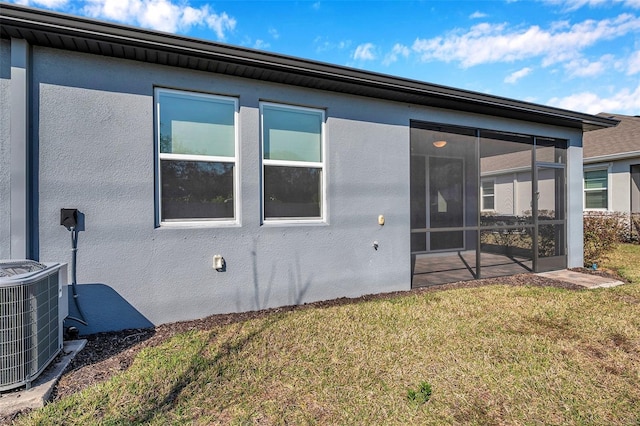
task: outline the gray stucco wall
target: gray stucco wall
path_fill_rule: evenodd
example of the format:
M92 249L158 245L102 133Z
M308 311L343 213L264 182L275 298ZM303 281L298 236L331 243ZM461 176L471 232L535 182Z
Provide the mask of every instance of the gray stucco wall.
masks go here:
M40 259L44 261L68 261L70 257L69 231L59 225L59 208L78 208L85 216L85 231L79 234L78 278L82 301L95 296L82 294L86 285L116 304L119 296L153 324L207 316L214 313L251 310L339 297L408 289L410 281L408 218L408 119L402 108L394 105L285 87L112 59L34 48L34 99L39 109L40 183ZM154 227L153 85L238 96L240 105L240 227ZM327 108L328 224L324 225L290 226L260 226L259 99ZM136 324L116 319L105 325L92 320L92 306L84 307L93 331ZM226 272L217 272L211 267L214 254L222 254L227 262ZM386 224L382 227L377 224L378 214L385 214ZM374 239L380 243L377 252L372 246Z
M640 157L637 158L611 162L610 164L611 168L610 184L611 192L611 206L610 210L614 211L627 213L631 212L631 165L635 165L640 164Z
M608 173L608 206L607 211L613 212L630 213L632 210L632 189L631 166L640 165L640 156L636 157L628 158L618 160L595 162L589 162L585 164L585 171L596 169L605 169ZM634 183L634 190L637 191ZM634 210L637 211L638 207Z
M583 240L583 208L582 185L583 169L582 156L583 152L582 145L582 134L576 133L574 138L570 140L570 144L567 150L567 238L568 252L567 267L584 267L583 260L584 245Z
M79 236L78 275L80 299L91 326L80 330L87 332L142 326L196 318L217 313L241 311L410 288L409 197L409 121L413 119L566 138L579 146L582 133L543 125L414 106L221 76L207 73L33 47L33 100L38 115L38 143L40 152L39 203L39 244L41 261L70 261L70 233L59 225L59 208L78 208L84 215L84 230ZM240 110L239 125L240 225L233 227L154 227L154 170L153 85L239 97ZM260 165L259 100L326 108L326 156L328 215L326 225L260 225ZM221 254L227 261L226 272L216 272L211 265L215 254ZM381 213L387 220L383 227L376 222ZM379 250L372 249L373 241L379 242Z
M10 258L10 243L11 239L10 232L10 171L11 167L10 160L10 110L9 106L10 102L10 77L11 71L10 48L10 42L6 40L0 40L0 219L0 259L6 259Z

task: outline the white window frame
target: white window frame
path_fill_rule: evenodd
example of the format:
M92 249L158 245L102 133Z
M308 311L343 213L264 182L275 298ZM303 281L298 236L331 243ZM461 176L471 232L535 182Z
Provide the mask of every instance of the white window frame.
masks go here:
M481 197L481 211L488 212L496 212L496 189L495 178L482 178L480 187ZM486 182L491 182L493 187L493 194L485 196L489 197L490 195L493 199L493 208L489 209L485 208L485 199L484 188L483 184Z
M261 142L260 146L261 172L261 225L289 225L326 224L327 210L327 172L326 149L326 114L324 109L299 106L290 104L262 101L259 106L260 110L260 134ZM288 109L294 111L305 111L315 113L319 113L321 118L321 135L320 139L321 145L321 162L314 162L265 159L264 144L265 140L264 135L264 107L274 107L280 109ZM321 201L320 212L320 217L307 218L303 217L265 218L265 181L264 176L265 166L275 166L317 168L321 169L321 185L322 185L320 197Z
M155 149L156 159L155 172L156 182L155 193L156 227L207 227L230 226L239 226L241 214L239 195L240 182L239 141L239 103L237 97L224 96L192 91L155 87L154 92L155 130ZM164 153L160 152L160 93L171 93L203 98L209 100L218 100L233 104L234 110L234 157ZM234 164L233 185L233 198L234 218L203 218L175 219L163 220L162 215L162 197L161 160L203 161L208 162L222 162Z
M612 202L611 167L611 162L606 164L599 164L585 165L583 168L583 210L586 211L603 211L601 212L611 211ZM586 193L591 192L602 191L602 189L587 189L586 184L585 173L592 171L598 171L601 170L605 170L607 173L607 208L586 208Z

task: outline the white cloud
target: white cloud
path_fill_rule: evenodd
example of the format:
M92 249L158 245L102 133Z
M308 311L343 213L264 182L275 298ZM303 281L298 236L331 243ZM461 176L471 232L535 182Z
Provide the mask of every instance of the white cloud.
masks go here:
M629 57L627 70L626 73L628 75L633 75L639 73L640 73L640 50L638 50Z
M68 4L68 0L37 0L33 3L47 7L54 8L59 8L64 6Z
M522 78L530 74L532 70L532 68L528 67L526 67L514 72L508 76L504 79L504 82L509 84L513 84L515 83Z
M112 20L167 32L187 31L194 26L205 26L214 31L218 39L224 39L227 32L233 30L236 25L236 20L225 13L219 14L212 11L207 3L197 8L192 7L186 2L177 3L172 0L86 0L83 10L87 16Z
M140 14L141 1L133 0L88 0L84 8L84 11L88 16L105 18L123 22L130 22L136 20L136 15Z
M280 36L278 31L274 28L270 28L268 31L269 35L273 38L275 39L279 39Z
M416 39L412 47L423 61L437 60L447 62L458 61L464 68L486 63L509 62L541 56L543 67L559 62L579 58L581 50L591 46L602 40L611 40L629 33L640 31L640 18L629 14L622 14L615 18L597 21L589 20L570 26L566 23L555 24L546 30L538 26L533 26L526 28L510 28L505 24L496 24L482 23L474 26L465 32L451 32L442 37L427 39Z
M570 77L594 77L602 74L613 66L614 66L614 59L613 55L604 55L599 60L591 62L584 58L578 58L567 62L564 66L567 72Z
M640 84L634 89L630 89L626 88L608 97L603 97L591 92L585 92L573 94L566 97L558 98L556 97L549 100L548 104L556 107L593 114L601 112L607 112L634 115L638 115L640 111Z
M563 5L565 10L570 11L574 11L578 9L586 6L591 7L596 7L609 5L613 3L620 3L626 6L633 8L640 8L640 0L571 0L546 0L545 2L549 4L556 5Z
M314 39L314 43L316 46L316 52L321 53L319 52L323 52L330 51L335 49L342 50L348 48L351 44L351 40L347 40L336 42L332 42L325 37L319 36Z
M594 7L599 6L605 4L611 0L546 0L546 3L557 5L563 5L566 11L571 11L576 10L585 6Z
M225 39L225 31L232 31L235 29L236 21L234 18L228 16L227 13L224 12L220 15L214 13L209 15L206 19L207 26L215 31L219 39Z
M57 9L61 8L65 6L69 3L69 0L14 0L14 2L21 5L30 6L39 6L52 9Z
M487 17L488 15L479 11L476 11L469 16L470 19L481 19Z
M270 44L261 39L257 39L254 44L253 47L256 49L265 49L270 47Z
M396 43L393 47L391 52L386 55L383 61L383 65L389 65L397 61L399 56L406 58L410 55L410 51L409 47L403 45L398 43Z
M374 60L376 57L374 50L375 50L375 46L371 43L366 43L357 46L355 51L353 55L353 59L358 60Z

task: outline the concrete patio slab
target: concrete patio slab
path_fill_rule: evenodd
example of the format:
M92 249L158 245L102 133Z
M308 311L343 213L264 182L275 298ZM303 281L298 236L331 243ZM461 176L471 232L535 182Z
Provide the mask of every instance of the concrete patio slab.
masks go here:
M83 340L65 341L61 352L62 356L59 361L49 366L31 385L30 389L21 389L0 394L0 415L7 416L25 409L33 409L42 407L50 399L53 388L70 362L79 351L83 349L87 341Z
M537 275L574 284L582 286L589 289L613 287L624 284L624 282L608 277L598 275L579 272L569 270L562 270L540 273L537 274Z

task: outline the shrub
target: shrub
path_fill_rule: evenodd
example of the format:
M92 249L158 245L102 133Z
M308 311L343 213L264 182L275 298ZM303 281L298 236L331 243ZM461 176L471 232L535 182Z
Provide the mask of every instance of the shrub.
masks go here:
M607 258L607 253L615 248L616 244L622 240L628 228L625 223L626 216L618 213L585 213L583 222L584 230L584 262L585 266L590 266L594 263L598 263Z
M640 213L632 213L630 216L630 241L628 242L633 242L640 243Z

